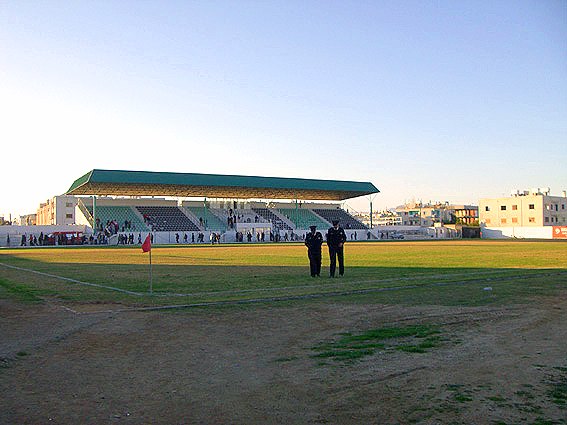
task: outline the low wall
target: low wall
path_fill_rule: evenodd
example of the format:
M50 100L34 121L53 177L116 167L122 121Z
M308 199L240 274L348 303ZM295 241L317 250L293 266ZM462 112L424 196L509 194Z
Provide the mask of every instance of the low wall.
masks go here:
M527 239L552 239L553 235L552 234L553 226L543 226L541 227L501 227L495 228L483 227L481 230L482 239L508 239L512 238Z
M92 233L92 229L88 226L82 225L48 225L26 226L19 226L12 225L8 226L0 226L0 246L5 247L9 246L14 247L20 246L22 235L25 235L28 241L30 235L40 238L39 237L42 232L45 236L46 235L56 232L81 232L88 236ZM8 241L8 236L9 238L9 244Z

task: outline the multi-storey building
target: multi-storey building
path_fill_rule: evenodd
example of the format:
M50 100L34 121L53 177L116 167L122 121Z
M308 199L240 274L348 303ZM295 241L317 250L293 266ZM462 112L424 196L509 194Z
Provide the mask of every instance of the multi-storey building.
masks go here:
M478 207L470 205L452 205L448 203L422 204L424 203L411 203L396 208L395 212L400 217L401 225L410 226L430 227L437 223L473 225L478 225Z
M74 196L69 196L63 195L61 196L56 196L53 198L48 200L40 205L37 211L36 225L68 225L75 224L75 208L77 204L77 198Z
M455 224L459 224L471 226L479 226L479 207L471 205L453 205L449 207L453 213L455 221Z
M567 225L567 197L564 190L563 196L553 196L549 194L549 189L540 190L539 188L521 192L516 191L509 197L481 199L479 203L480 217L480 225L491 228L498 227L531 227L554 226L563 226Z

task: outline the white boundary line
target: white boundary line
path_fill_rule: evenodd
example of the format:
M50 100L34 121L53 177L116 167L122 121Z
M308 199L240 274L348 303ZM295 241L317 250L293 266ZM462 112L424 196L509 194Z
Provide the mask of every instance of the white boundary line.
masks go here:
M86 282L74 279L21 267L0 263L1 266L21 271L31 272L32 273L78 284L125 293L131 295L146 297L191 297L216 295L239 294L258 292L270 292L292 290L302 289L342 287L344 283L321 284L265 288L238 289L221 291L213 291L186 293L147 293L131 291L111 286ZM378 283L397 282L413 280L465 276L469 274L465 273L446 273L448 274L426 275L370 280L356 281L347 283L357 285L361 284ZM477 274L489 274L494 272L478 272Z
M528 279L536 276L507 276L494 279L479 279L467 281L446 282L442 282L420 285L410 285L393 287L379 288L355 289L349 290L298 295L293 295L278 297L271 297L236 300L215 301L161 306L138 307L109 310L104 310L85 312L74 312L79 315L102 314L123 313L137 311L153 311L205 307L214 307L234 305L256 304L263 303L300 300L355 295L359 295L372 293L436 287L446 286L476 284L487 281L505 280L522 278ZM548 276L549 273L540 276Z
M186 304L129 308L125 309L105 310L90 312L79 312L65 306L61 305L64 309L76 314L89 314L116 313L134 311L165 310L172 309L202 307L247 304L320 298L365 294L370 293L443 286L462 285L512 279L527 279L538 276L548 276L555 273L548 273L524 276L500 276L463 281L441 282L428 284L345 290L341 291L332 291L298 295L292 295L277 297L269 297L240 300L233 300L202 302ZM259 291L269 291L293 289L328 288L332 285L307 285L291 287L265 288L212 292L204 292L188 294L157 294L133 292L114 287L86 282L38 271L0 263L0 265L5 267L37 274L78 284L111 290L137 296L162 297L180 296L220 295L230 293L235 294ZM391 282L415 279L417 277L402 277L379 280L352 282L347 282L351 284L386 282ZM455 273L440 275L423 275L417 278L453 277L467 275L464 273ZM343 285L338 282L335 287Z
M130 291L119 288L87 282L80 281L75 279L68 278L61 276L51 274L34 270L10 265L4 263L0 263L2 266L13 269L21 271L25 271L33 273L40 275L62 280L78 284L100 288L105 289L116 291L132 295L140 296L147 295L142 293Z

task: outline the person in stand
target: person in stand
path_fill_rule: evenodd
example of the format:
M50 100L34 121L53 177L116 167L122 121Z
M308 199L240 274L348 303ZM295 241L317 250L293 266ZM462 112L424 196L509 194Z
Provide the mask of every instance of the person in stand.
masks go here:
M320 275L322 255L322 250L323 238L321 233L316 231L316 226L312 225L314 226L310 226L310 233L306 234L305 243L308 249L308 255L310 266L310 271L311 277L319 277Z
M339 220L332 220L333 227L329 228L326 236L330 259L330 277L335 278L336 265L337 257L339 264L339 276L344 276L344 243L346 242L347 238L343 228L339 226Z

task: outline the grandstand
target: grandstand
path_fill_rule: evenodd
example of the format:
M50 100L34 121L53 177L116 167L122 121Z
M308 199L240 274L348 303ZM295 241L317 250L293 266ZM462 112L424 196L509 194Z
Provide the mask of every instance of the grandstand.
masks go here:
M121 229L126 221L132 226L125 230L142 231L147 231L151 229L155 231L186 231L193 232L206 230L225 233L231 229L226 225L229 215L228 211L221 208L212 201L208 207L189 205L155 205L147 206L139 205L131 206L119 204L125 200L114 199L115 205L109 205L97 206L96 211L97 220L104 224L109 221L116 221ZM263 228L269 227L273 231L296 231L307 230L312 224L323 230L329 228L334 219L339 219L344 229L363 230L368 228L338 206L331 204L332 208L297 208L293 203L285 204L278 204L278 208L265 205L261 207L256 203L250 208L239 209L234 212L235 220L233 229L258 227Z
M332 220L339 218L343 227L352 231L368 228L342 209L338 203L309 203L314 200L337 201L378 192L374 185L367 183L343 181L237 176L97 170L93 170L74 182L66 194L81 196L79 203L83 224L93 225L93 221L99 222L116 221L121 228L123 223L129 223L132 231L152 231L164 241L171 241L171 232L216 232L224 234L223 240L229 241L234 240L236 234L274 233L284 235L296 235L306 232L313 224L323 231L331 226ZM289 199L289 202L251 201L252 199ZM180 200L181 197L195 198L200 196L205 199L200 201ZM307 204L297 200L310 200ZM166 199L165 195L176 199ZM90 198L83 195L95 195Z

